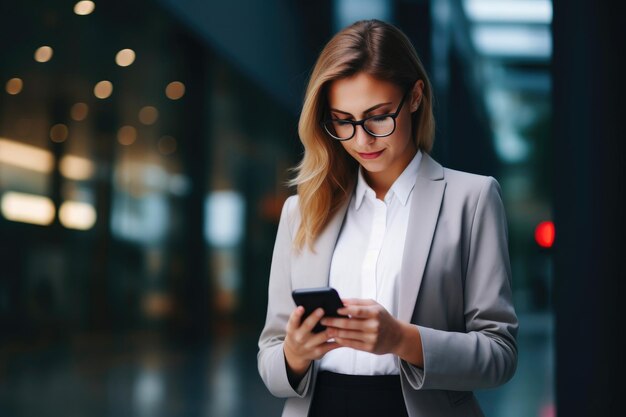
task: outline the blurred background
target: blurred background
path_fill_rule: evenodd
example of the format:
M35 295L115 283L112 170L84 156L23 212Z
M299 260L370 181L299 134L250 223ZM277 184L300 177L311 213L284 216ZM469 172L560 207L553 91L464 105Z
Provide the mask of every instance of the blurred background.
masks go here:
M362 18L378 18L397 24L412 40L434 84L437 130L433 156L445 166L496 177L501 184L508 221L515 305L520 319L519 364L515 378L500 388L476 392L487 416L556 416L553 292L553 77L552 0L386 0L254 1L134 0L130 1L2 0L0 8L0 393L0 416L278 416L284 402L271 396L259 378L256 365L257 339L264 321L271 254L282 203L293 192L284 185L302 152L296 126L308 74L323 45L342 27Z

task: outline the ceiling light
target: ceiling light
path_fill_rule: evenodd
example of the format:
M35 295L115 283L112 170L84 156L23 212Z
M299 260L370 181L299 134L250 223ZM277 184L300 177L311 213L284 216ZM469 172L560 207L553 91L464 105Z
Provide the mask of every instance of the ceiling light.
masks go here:
M95 166L93 162L86 158L73 155L66 155L60 160L59 169L62 175L67 178L78 181L87 180L91 178L95 171Z
M52 171L54 159L51 152L38 147L21 143L10 139L0 138L0 163L2 163L37 172L48 173Z
M67 228L81 230L87 230L93 227L96 221L96 210L91 204L82 202L72 201L65 201L61 206L59 210L59 219L62 225Z
M552 52L552 37L548 26L542 27L518 25L519 26L502 26L478 25L471 30L473 42L478 52L485 55L504 57L518 57L542 59L550 59Z
M552 20L552 2L549 0L464 0L463 5L466 14L469 19L475 22L502 22L535 23L550 24Z
M47 197L23 193L13 192L7 192L2 197L0 204L0 209L4 217L9 220L19 222L41 225L50 225L54 219L55 213L55 208L51 199Z

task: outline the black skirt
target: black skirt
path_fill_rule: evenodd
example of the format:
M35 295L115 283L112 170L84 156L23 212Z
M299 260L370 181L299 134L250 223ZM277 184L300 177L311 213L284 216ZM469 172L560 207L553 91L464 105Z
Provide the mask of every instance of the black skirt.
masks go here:
M401 387L399 375L386 375L368 376L340 374L326 371L318 372L315 388L309 413L309 417L342 417L347 416L372 417L389 416L408 417Z

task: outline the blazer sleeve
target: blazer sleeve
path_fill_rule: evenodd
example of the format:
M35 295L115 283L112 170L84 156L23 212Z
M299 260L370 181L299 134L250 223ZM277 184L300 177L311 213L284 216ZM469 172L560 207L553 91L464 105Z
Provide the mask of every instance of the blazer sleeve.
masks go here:
M511 280L506 219L497 181L489 176L481 189L471 227L468 263L464 280L464 312L466 333L452 332L419 326L424 354L424 369L400 360L401 369L413 389L441 389L467 391L498 386L508 381L514 374L517 364L517 347L516 340L518 323L512 300Z
M276 397L303 397L307 394L312 378L312 365L295 391L288 381L286 364L283 349L287 321L295 306L291 297L292 286L291 281L291 258L293 251L293 241L291 227L297 206L297 195L288 198L283 207L276 237L271 266L268 293L268 302L266 322L259 339L259 351L257 357L259 374L270 392Z

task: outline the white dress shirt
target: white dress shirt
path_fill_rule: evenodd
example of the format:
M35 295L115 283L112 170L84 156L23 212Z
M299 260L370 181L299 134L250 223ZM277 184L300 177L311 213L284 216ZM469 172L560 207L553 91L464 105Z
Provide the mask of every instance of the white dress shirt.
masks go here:
M351 298L372 299L379 303L393 316L397 318L397 287L402 261L412 195L422 154L420 150L393 184L382 200L377 199L375 193L365 180L360 167L356 188L349 205L347 213L334 250L330 271L329 285L335 288L342 298ZM349 348L339 348L328 353L321 359L320 369L344 374L361 375L391 375L400 373L393 354L377 355Z

